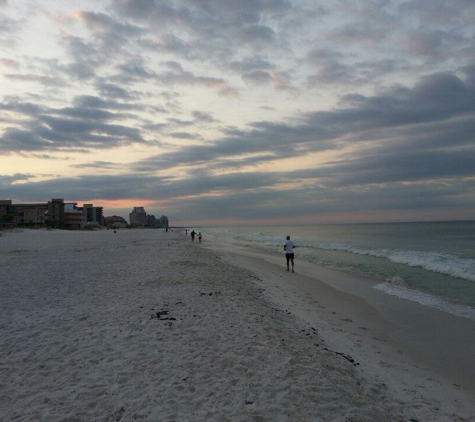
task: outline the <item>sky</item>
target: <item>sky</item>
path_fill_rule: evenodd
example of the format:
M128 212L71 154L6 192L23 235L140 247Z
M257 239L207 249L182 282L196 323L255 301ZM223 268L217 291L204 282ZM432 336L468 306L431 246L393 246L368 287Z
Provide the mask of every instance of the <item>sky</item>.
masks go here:
M104 207L104 214L127 217L134 207L144 207L148 214L168 216L171 225L294 224L353 222L475 220L475 0L23 0L0 0L0 199L10 199L15 203L45 202L57 198Z

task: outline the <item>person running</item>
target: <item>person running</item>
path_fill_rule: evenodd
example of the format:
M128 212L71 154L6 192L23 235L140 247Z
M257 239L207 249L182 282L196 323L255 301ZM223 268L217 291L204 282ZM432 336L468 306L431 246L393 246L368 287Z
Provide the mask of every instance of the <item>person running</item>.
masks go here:
M290 236L287 236L286 240L284 244L284 250L286 253L287 272L288 270L289 272L289 264L291 263L292 268L292 272L294 272L294 254L293 249L296 247L292 240L290 240Z

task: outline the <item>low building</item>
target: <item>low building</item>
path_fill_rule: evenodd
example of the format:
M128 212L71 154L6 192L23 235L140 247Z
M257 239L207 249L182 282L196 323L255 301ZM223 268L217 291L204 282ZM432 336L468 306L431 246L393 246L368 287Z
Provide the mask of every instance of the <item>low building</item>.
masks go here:
M77 207L77 203L64 203L64 199L54 198L51 201L43 203L13 204L11 200L0 200L0 225L4 226L19 225L30 225L47 224L48 227L59 229L79 229L87 226L91 227L104 226L103 207L96 207L91 204L86 204L82 207Z
M122 217L114 215L115 216L109 216L104 218L105 225L109 228L126 228L128 225L125 219Z
M30 204L12 204L10 208L10 214L9 212L10 221L17 224L44 224L46 220L46 217L48 209L48 203L32 203Z

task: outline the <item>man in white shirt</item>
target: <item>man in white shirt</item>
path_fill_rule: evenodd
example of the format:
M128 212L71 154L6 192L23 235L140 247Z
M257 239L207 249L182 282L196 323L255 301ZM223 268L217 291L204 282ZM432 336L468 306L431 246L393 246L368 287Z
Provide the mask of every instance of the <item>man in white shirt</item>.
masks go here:
M291 262L292 268L292 272L294 272L294 255L293 248L295 248L295 245L291 239L290 241L290 236L287 236L287 238L284 244L284 250L286 253L287 271L289 271L289 262Z

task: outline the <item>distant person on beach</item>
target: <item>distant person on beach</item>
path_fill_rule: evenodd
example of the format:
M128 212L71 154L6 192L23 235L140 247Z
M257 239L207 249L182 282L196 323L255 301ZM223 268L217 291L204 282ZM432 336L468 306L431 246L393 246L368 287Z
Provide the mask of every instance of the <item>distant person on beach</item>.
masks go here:
M286 253L287 272L288 270L289 272L289 264L291 261L292 268L292 272L294 272L294 255L293 248L295 248L295 245L291 239L290 241L290 236L287 236L286 240L284 244L284 250Z
M185 234L187 237L188 233L188 231L186 228L185 230Z
M200 231L198 234L199 243L201 243L202 237L202 235Z
M194 242L196 233L194 230L190 233L193 243Z

